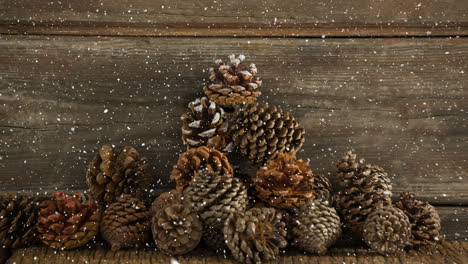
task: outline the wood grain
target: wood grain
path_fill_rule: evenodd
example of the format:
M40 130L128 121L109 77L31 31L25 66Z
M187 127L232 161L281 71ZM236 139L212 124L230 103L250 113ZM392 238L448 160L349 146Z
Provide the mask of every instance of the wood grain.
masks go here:
M375 263L379 264L388 263L452 263L460 264L467 263L468 259L468 242L447 242L435 248L426 248L418 250L410 250L407 252L400 252L393 255L386 256L382 256L364 248L331 248L328 254L324 256L318 256L290 250L275 261L266 263ZM51 263L67 263L71 261L78 264L85 263L89 264L105 262L110 264L117 263L171 263L171 257L154 250L130 250L113 252L103 248L95 249L87 249L67 251L57 251L44 247L34 247L15 251L12 256L7 262L8 264ZM186 255L174 257L180 263L237 263L228 256L230 255L216 254L205 249L198 249L193 252Z
M13 34L106 35L139 36L312 36L461 36L468 35L468 2L458 0L427 0L387 1L357 0L353 1L339 0L312 1L292 0L288 1L274 0L265 2L251 1L242 1L238 2L222 0L214 2L210 0L195 1L139 0L134 1L114 0L93 1L89 0L80 1L18 0L0 0L0 33Z
M313 170L334 176L336 162L347 149L354 149L369 162L382 165L393 179L395 193L405 190L414 191L421 198L436 204L468 204L468 130L468 39L314 39L142 38L15 36L0 36L0 171L0 191L50 192L57 189L85 189L85 169L99 145L106 143L135 145L150 160L155 190L169 188L169 172L184 147L180 138L180 116L186 109L187 103L202 94L203 83L213 60L231 52L246 54L248 62L254 61L264 82L261 100L289 109L308 131L305 146L297 156L310 159Z

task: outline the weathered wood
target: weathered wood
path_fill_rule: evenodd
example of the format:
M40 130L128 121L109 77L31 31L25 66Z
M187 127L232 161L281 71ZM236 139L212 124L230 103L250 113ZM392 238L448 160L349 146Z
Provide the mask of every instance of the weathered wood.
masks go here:
M286 1L275 0L262 3L255 1L246 1L236 2L223 0L181 1L148 0L126 1L105 0L96 2L91 0L76 1L20 0L0 0L0 33L19 34L119 35L176 36L350 36L443 36L468 35L468 2L458 0L431 0L383 1L361 0L348 1L344 0L309 1L295 0Z
M441 219L442 231L448 241L455 240L466 241L468 238L468 207L450 206L452 207L442 206L436 206L436 208L439 213Z
M348 149L354 149L369 162L382 165L393 179L395 193L405 190L414 191L419 197L437 204L468 204L468 164L466 160L468 153L468 99L468 39L318 39L142 38L0 36L0 145L0 191L15 191L50 192L56 189L86 189L85 170L98 145L110 142L117 145L132 144L149 157L156 189L169 187L169 171L184 147L180 138L179 117L186 109L187 103L202 94L203 81L208 77L206 70L215 58L223 58L230 52L243 53L259 67L259 76L264 80L262 99L290 110L302 123L308 132L304 148L297 156L311 159L311 168L333 176L337 159Z
M328 254L324 256L320 256L308 254L290 249L277 260L269 263L374 263L382 264L387 263L455 263L460 264L467 263L468 259L468 242L447 242L434 248L425 248L417 250L410 250L406 252L400 252L393 255L385 256L378 255L370 250L363 248L331 248ZM14 251L12 256L7 262L8 264L51 263L69 263L72 261L78 264L85 263L89 264L98 263L154 263L171 263L171 257L163 254L156 250L130 250L113 252L104 248L94 249L87 249L67 251L57 251L44 247L36 247ZM183 256L173 257L180 263L237 263L227 255L219 254L203 249L198 249L191 253Z

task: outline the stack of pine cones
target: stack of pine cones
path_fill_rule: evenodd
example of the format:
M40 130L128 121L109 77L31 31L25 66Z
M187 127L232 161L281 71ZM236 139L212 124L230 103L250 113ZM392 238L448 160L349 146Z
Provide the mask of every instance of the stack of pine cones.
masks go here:
M305 131L291 113L278 107L255 102L261 94L259 90L262 83L258 78L255 64L244 65L245 56L230 55L228 61L216 60L216 66L210 70L210 82L203 89L207 97L195 100L188 105L188 111L182 117L182 139L187 148L173 167L170 177L176 188L157 197L150 206L146 199L151 180L148 171L148 159L129 145L117 152L111 145L101 146L87 168L86 179L91 195L55 193L53 199L40 202L36 199L23 196L5 197L0 200L0 247L14 248L33 243L38 238L48 246L58 249L69 249L82 246L93 240L99 232L114 250L129 247L143 247L151 244L151 233L156 246L162 251L171 255L185 254L196 248L201 241L214 250L229 251L236 260L243 263L257 263L278 258L281 249L290 244L309 253L322 254L339 239L343 231L349 231L365 241L371 249L382 254L392 253L408 246L433 245L443 240L439 216L435 208L426 202L416 200L413 194L403 192L398 203L391 203L392 187L390 179L384 169L376 165L367 164L350 151L337 163L338 171L336 175L337 190L335 194L327 177L313 172L308 162L295 157L304 142ZM246 176L233 168L227 155L236 150L256 168L256 175Z

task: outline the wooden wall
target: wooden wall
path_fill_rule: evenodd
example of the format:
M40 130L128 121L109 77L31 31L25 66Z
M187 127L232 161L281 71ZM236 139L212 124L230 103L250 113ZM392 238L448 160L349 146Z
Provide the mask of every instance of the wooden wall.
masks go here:
M444 229L449 239L468 240L468 87L468 2L456 0L400 1L330 1L190 1L106 0L100 1L0 0L0 192L26 191L43 195L57 189L85 190L85 168L100 144L134 145L150 159L155 192L170 188L169 173L179 154L185 149L180 138L180 116L190 101L203 95L202 87L208 76L207 70L216 58L224 58L230 53L246 55L247 61L256 63L263 82L261 100L287 108L298 118L307 130L306 143L298 156L310 159L312 168L333 177L337 160L347 149L353 149L368 161L383 166L393 178L395 195L407 189L439 207Z

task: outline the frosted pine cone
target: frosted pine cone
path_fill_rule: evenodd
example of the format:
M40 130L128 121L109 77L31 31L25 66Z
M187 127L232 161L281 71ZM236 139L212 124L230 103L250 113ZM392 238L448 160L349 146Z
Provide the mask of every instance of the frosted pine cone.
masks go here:
M42 242L50 247L57 249L71 249L81 247L94 238L98 231L101 218L101 212L97 204L90 199L83 203L81 194L77 191L74 196L65 195L63 192L56 192L54 195L55 200L47 200L41 203L38 218L37 229Z
M86 179L90 192L96 200L102 204L109 204L122 194L132 194L130 195L141 197L144 192L145 186L151 182L150 176L146 173L148 166L148 161L146 157L141 157L135 148L128 146L123 149L119 154L115 153L111 146L105 145L99 149L99 154L97 154L89 165L87 170Z
M266 161L276 159L277 153L284 152L295 152L299 151L303 144L305 131L290 113L274 106L256 104L246 105L239 109L233 116L230 122L230 133L235 146L240 148L241 153L249 159L254 165L263 165Z
M395 204L397 208L401 209L408 217L411 224L411 236L410 241L413 246L426 245L434 245L443 241L444 237L441 232L441 226L439 214L435 208L427 202L416 200L413 193L404 192L400 194L400 201Z
M132 197L129 195L123 195L125 196L118 197L115 202L110 204L103 214L101 225L101 236L111 245L111 249L114 251L129 247L141 247L150 241L150 213L140 199Z
M182 204L178 203L174 203L166 206L155 215L152 220L152 230L154 239L158 248L168 254L174 255L178 255L187 253L194 249L200 242L202 235L202 224L198 217L198 215Z
M391 194L392 187L391 182L387 174L381 167L374 165L367 165L363 166L364 160L357 161L355 153L348 152L337 165L339 171L338 172L336 181L338 185L337 202L338 209L342 216L345 226L357 236L361 236L362 232L362 226L365 220L370 213L377 208L391 205Z
M36 239L37 234L36 225L38 206L38 198L30 198L24 195L20 196L16 196L2 197L0 200L0 248L13 248L13 249L32 244Z
M237 178L233 178L231 174L226 174L222 175L204 170L198 172L199 176L190 182L189 186L184 192L185 199L192 211L198 213L203 223L204 229L203 238L208 245L215 249L225 249L224 237L222 231L225 222L231 213L238 212L242 212L246 210L248 205L248 199L246 186Z
M277 159L268 161L265 165L258 170L254 182L258 198L274 207L282 209L291 209L301 205L310 200L314 199L314 178L308 162L304 162L302 159L296 160L295 153L278 153Z
M369 214L363 226L363 239L369 247L381 254L390 254L394 253L398 250L403 250L408 243L410 238L411 230L410 224L408 218L402 210L394 207L381 207Z
M261 95L261 92L257 91L257 88L261 86L262 82L256 77L257 71L256 65L251 63L249 67L243 67L242 63L245 59L245 55L240 55L236 58L234 54L230 54L229 57L230 62L227 64L220 59L215 61L217 67L213 68L210 68L210 84L204 87L204 92L211 100L224 107L234 107L235 105L250 104L256 101L257 97Z
M319 254L325 254L328 248L334 244L341 235L341 227L340 218L334 208L330 207L327 201L310 201L295 210L295 213L291 222L291 231L294 243L298 247L310 253Z
M183 122L182 131L182 138L185 144L190 148L194 148L204 146L226 152L230 152L232 148L232 144L228 136L228 122L224 110L215 103L211 101L208 98L204 97L191 102L188 106L190 110L189 112L181 116Z
M177 183L176 189L181 191L185 189L193 178L198 177L198 171L204 169L214 172L218 172L222 174L232 174L233 170L226 156L221 152L217 150L209 148L202 146L204 147L194 148L190 149L180 155L177 164L173 166L170 178Z
M264 260L271 260L276 259L279 255L279 249L287 247L287 236L286 225L283 213L271 208L263 208L253 208L243 213L241 212L233 214L227 219L224 229L224 234L227 245L235 259L242 263L260 263Z

